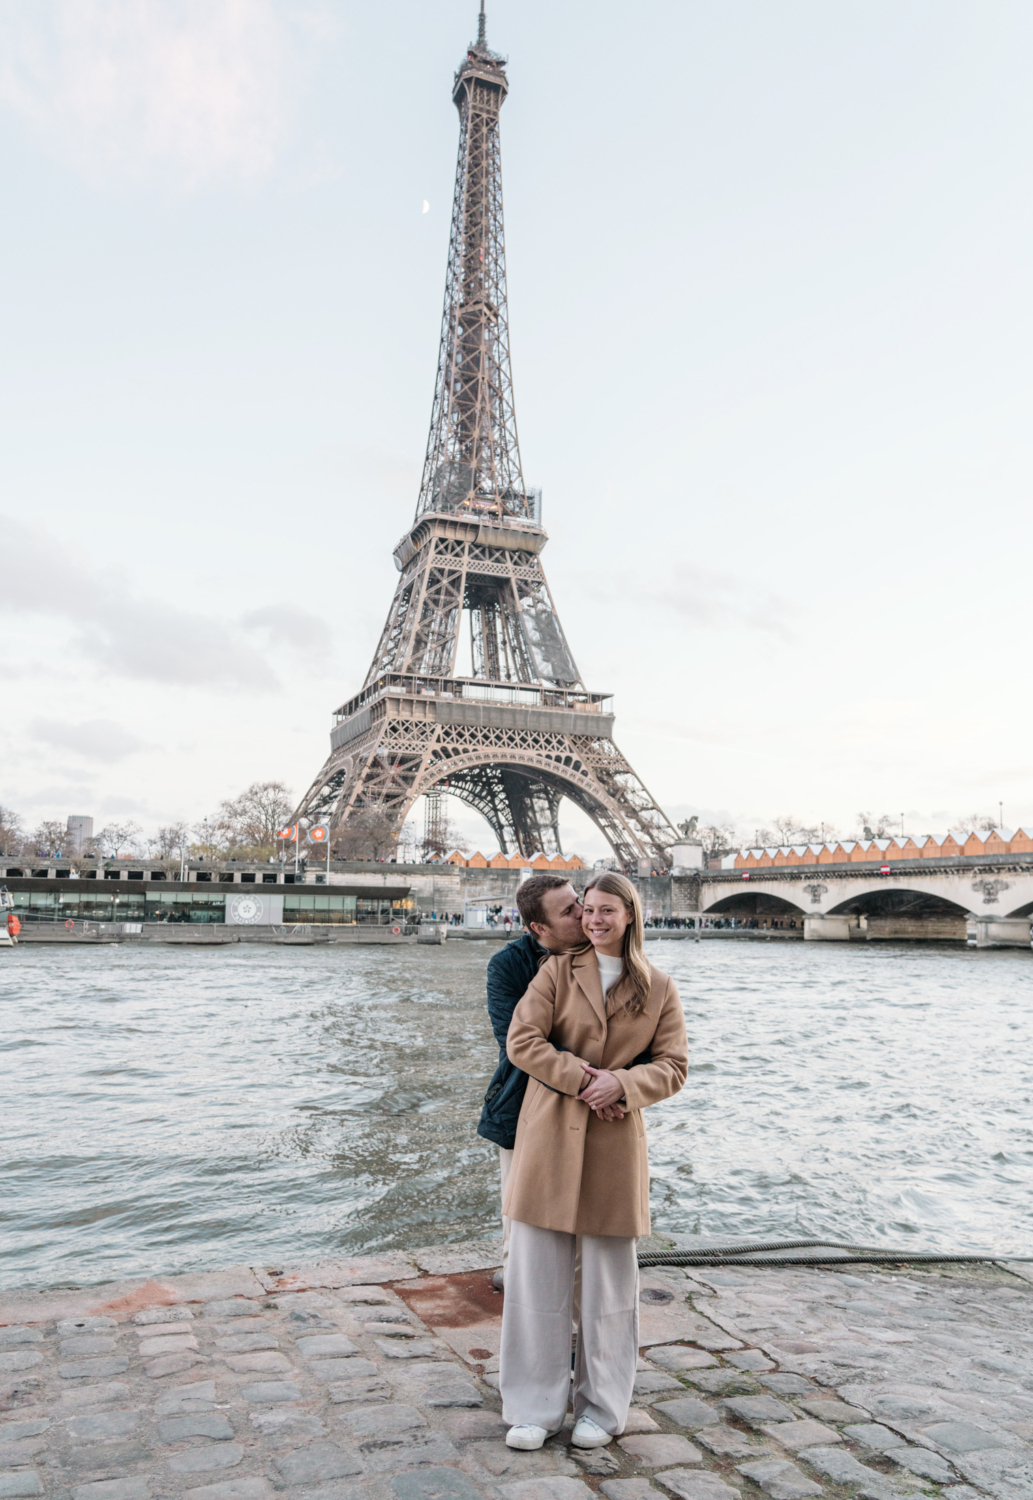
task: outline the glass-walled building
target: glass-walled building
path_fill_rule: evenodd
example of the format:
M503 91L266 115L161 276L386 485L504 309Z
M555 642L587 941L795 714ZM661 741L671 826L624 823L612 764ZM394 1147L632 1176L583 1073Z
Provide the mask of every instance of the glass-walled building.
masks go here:
M226 906L233 894L213 886L192 884L156 889L151 885L95 881L37 881L30 879L10 879L6 882L14 904L15 913L25 922L173 923L219 924L227 922ZM406 887L372 891L364 888L330 894L326 887L307 886L288 888L283 895L282 925L401 925L411 920L416 907Z
M283 920L285 925L294 924L329 925L383 924L404 922L409 919L415 908L415 903L407 894L400 897L386 893L374 895L338 894L319 893L318 888L305 888L287 892L284 896Z
M95 889L86 889L94 882L65 883L60 889L11 889L16 914L22 919L112 922L144 922L221 923L225 921L225 895L204 888L172 891L155 891L142 887L102 887L98 881Z

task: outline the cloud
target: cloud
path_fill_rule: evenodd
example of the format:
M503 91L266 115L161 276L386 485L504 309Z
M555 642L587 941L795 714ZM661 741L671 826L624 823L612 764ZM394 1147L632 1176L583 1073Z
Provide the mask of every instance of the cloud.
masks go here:
M639 715L636 719L635 731L699 744L722 745L735 742L740 736L736 726L710 727L701 722L687 722L683 720Z
M272 0L6 0L0 15L0 101L24 119L54 153L100 181L136 180L157 174L188 190L227 180L252 180L270 170L286 138L296 86L295 38Z
M8 570L0 598L0 609L49 616L69 623L80 632L77 644L94 663L120 675L167 684L226 687L265 692L278 686L276 678L262 654L236 638L229 626L222 621L134 595L117 574L92 568L79 554L74 556L56 540L11 518L0 517L5 544L18 559L18 566Z
M101 802L101 813L107 815L131 815L138 814L145 817L148 810L144 804L134 799L122 796L108 796Z
M648 583L624 577L601 578L598 574L584 580L585 591L610 607L617 596L643 609L663 609L696 626L731 625L774 636L785 643L793 643L801 611L795 604L748 580L687 564L679 564L676 573L667 573Z
M64 751L70 751L85 758L110 763L148 748L146 744L113 721L100 719L71 724L66 721L37 718L29 724L29 735L39 743L48 744Z
M285 646L302 653L323 657L328 655L330 648L330 632L324 620L308 611L286 604L274 604L250 612L241 618L240 624L247 630L264 633L270 645Z
M795 620L799 612L791 603L766 590L728 575L709 570L681 566L676 577L644 592L643 596L670 610L686 620L698 624L737 623L749 629L773 635L788 643L793 641Z
M24 806L43 810L47 816L52 816L54 806L66 808L71 811L80 813L91 804L95 795L95 788L91 785L70 782L59 784L49 784L18 796L17 801ZM68 816L62 812L61 817Z
M717 809L691 803L667 804L666 811L672 822L683 821L695 814L701 827L730 825L734 826L738 816L726 808Z

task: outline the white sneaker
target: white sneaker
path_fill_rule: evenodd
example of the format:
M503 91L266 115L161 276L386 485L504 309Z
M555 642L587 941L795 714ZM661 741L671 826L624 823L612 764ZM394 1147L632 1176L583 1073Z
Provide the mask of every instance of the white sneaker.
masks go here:
M608 1433L592 1420L586 1416L582 1416L574 1427L571 1438L572 1445L582 1448L593 1448L607 1445L613 1441L613 1435Z
M506 1436L506 1445L511 1448L529 1451L540 1449L551 1434L548 1429L534 1424L518 1424L509 1429Z

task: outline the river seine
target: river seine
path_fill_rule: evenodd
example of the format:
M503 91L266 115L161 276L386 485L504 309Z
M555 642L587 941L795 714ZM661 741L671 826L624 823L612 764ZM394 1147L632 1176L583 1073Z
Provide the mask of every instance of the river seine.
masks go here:
M455 942L442 947L227 948L36 947L0 950L3 1104L0 1116L0 1285L42 1285L246 1262L293 1261L480 1237L497 1233L497 1152L474 1134L480 1101L497 1057L483 1004L484 973L495 944ZM1033 1254L1033 972L1030 954L916 946L710 942L650 943L649 957L676 978L686 1009L692 1064L684 1092L648 1112L655 1229L710 1236L829 1237L913 1248Z

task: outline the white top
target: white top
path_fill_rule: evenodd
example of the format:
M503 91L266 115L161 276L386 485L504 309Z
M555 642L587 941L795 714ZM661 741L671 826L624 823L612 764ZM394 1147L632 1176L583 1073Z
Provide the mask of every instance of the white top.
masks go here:
M609 991L619 978L623 968L623 959L619 957L612 957L604 955L596 951L596 957L600 975L603 995L605 1000Z

